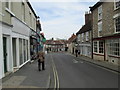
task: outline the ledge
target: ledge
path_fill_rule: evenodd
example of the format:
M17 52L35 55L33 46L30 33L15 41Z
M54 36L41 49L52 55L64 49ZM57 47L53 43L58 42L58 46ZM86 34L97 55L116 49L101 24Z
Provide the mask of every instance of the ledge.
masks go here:
M7 8L4 9L13 16L15 16L15 15L12 11Z

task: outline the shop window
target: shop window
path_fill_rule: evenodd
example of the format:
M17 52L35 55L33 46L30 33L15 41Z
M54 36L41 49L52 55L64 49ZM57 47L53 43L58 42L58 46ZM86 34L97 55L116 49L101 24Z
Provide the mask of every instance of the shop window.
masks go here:
M97 41L95 41L94 44L94 52L98 53L96 52L98 52L97 49L98 49L97 46Z
M104 53L104 45L103 41L99 41L99 53Z
M115 39L117 40L108 40L107 47L108 45L108 51L109 55L118 56L120 56L120 39Z
M19 39L19 52L20 64L21 66L23 63L23 48L22 50L23 46L22 43L23 45L22 40L23 39Z

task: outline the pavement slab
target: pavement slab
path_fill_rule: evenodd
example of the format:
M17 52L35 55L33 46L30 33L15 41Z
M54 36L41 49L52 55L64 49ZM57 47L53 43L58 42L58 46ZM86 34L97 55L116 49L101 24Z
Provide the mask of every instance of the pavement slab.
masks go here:
M50 62L47 57L46 55L45 68L45 70L39 71L38 70L38 63L36 59L34 62L30 63L28 63L21 68L17 71L9 76L9 75L5 77L3 81L2 82L2 87L5 88L49 88L50 80Z

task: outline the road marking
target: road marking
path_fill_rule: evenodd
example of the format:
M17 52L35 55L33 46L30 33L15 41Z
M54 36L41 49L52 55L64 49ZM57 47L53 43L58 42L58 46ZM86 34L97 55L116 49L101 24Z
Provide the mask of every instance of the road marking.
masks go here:
M89 62L85 60L84 59L85 63L89 64L94 65L97 67L110 72L117 74L120 74L118 72L111 70L101 66L95 64L91 62ZM75 56L69 53L69 55L75 57Z
M73 63L78 63L78 61L74 59L73 58Z
M80 63L83 63L83 61L80 61Z
M59 90L60 85L58 75L56 67L53 59L52 54L51 57L53 66L52 64L53 68L54 76L55 83L54 88L55 89Z

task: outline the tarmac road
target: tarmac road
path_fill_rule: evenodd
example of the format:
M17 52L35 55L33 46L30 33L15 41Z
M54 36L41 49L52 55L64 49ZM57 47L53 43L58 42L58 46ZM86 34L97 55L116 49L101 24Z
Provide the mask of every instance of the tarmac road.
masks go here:
M118 74L97 66L98 65L91 64L87 62L81 60L66 53L50 53L51 58L53 61L55 65L57 73L56 75L58 76L57 84L59 84L59 88L118 88Z

